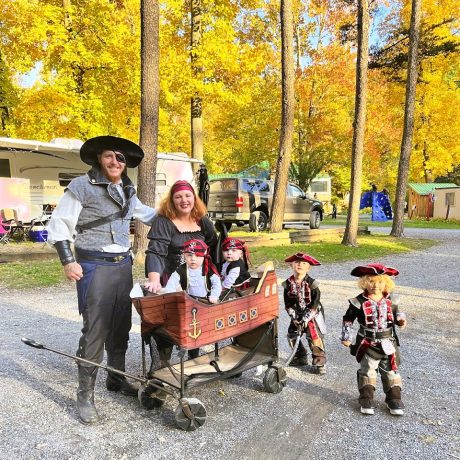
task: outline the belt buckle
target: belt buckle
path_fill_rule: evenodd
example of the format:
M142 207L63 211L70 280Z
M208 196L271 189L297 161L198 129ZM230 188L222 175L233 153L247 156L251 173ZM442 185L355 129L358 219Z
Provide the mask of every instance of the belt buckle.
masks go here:
M121 256L116 256L113 258L114 262L116 262L117 263L122 261L122 259L123 261L125 257L120 255Z

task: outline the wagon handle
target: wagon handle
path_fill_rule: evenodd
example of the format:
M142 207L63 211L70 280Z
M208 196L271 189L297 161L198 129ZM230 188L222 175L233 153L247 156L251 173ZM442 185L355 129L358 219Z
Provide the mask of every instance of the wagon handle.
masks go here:
M149 382L149 380L143 377L136 376L119 370L112 367L90 361L83 358L68 354L64 352L50 348L30 338L23 337L21 340L23 343L34 348L47 350L67 357L72 359L78 362L89 364L96 367L101 368L109 372L124 376L145 384Z

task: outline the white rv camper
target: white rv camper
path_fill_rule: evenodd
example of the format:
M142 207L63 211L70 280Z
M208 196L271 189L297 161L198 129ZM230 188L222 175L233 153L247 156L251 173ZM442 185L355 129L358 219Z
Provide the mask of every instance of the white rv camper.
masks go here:
M0 137L0 209L7 208L16 209L20 220L27 222L41 215L44 206L57 204L67 185L73 178L86 173L91 168L80 160L79 152L82 142L77 140L65 139L56 139L49 143L27 140ZM182 179L194 183L192 164L200 161L189 158L185 153L158 153L157 162L156 187L156 203L168 191L170 186L177 180ZM137 184L137 169L128 170L128 176Z

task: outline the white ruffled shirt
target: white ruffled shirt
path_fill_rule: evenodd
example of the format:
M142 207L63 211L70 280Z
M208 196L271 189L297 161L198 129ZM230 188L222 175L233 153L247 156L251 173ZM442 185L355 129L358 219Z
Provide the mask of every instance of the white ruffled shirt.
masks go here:
M207 297L208 293L206 289L206 277L202 275L202 267L194 269L187 267L188 281L188 286L187 293L193 296L200 297ZM181 289L179 272L175 271L171 275L164 289L164 293L175 292ZM222 291L222 285L219 277L215 273L211 277L211 292L209 293L209 297L218 299Z

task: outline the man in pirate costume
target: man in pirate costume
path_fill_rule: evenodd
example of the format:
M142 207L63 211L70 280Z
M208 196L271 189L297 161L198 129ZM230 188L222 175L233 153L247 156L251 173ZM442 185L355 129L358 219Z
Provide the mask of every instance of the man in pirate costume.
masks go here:
M285 308L291 320L288 330L288 338L291 344L295 341L297 334L305 335L312 354L312 364L315 372L321 375L325 373L326 356L324 342L324 335L326 331L323 309L320 300L320 294L319 283L308 275L311 266L317 266L322 265L316 259L304 253L297 253L284 260L292 266L293 274L283 282ZM300 341L296 354L291 362L292 366L302 366L308 364L307 351Z
M204 241L193 239L184 243L182 250L185 259L185 263L181 265L176 271L172 273L164 289L165 292L175 292L179 287L192 296L202 298L206 298L211 303L217 303L222 290L221 280L217 270L211 260L209 253L209 248Z
M245 242L241 240L233 238L226 238L222 244L222 249L225 262L223 263L221 271L222 281L222 287L227 290L233 287L237 289L244 289L248 286L251 276L248 269L249 253Z
M98 363L103 361L104 347L107 352L107 365L119 370L125 371L125 358L131 326L132 303L129 294L132 287L132 260L130 254L130 220L135 217L149 226L155 214L155 210L142 204L136 196L136 191L126 172L127 167L133 168L138 166L145 154L137 144L125 139L111 136L100 136L87 140L82 146L80 152L81 159L92 167L88 173L72 180L52 215L48 227L48 241L57 251L68 280L76 281L79 311L83 319L83 326L77 356ZM94 403L94 389L98 367L79 362L78 367L79 384L77 392L77 409L81 423L95 423L99 419ZM108 372L106 386L109 391L120 391L124 394L137 396L137 388L121 376ZM74 253L70 247L74 243Z
M358 284L362 291L358 296L349 300L349 307L343 318L341 342L344 346L349 347L351 352L360 364L360 368L357 372L360 408L362 414L374 415L374 396L377 374L380 373L388 409L392 415L404 415L404 406L401 399L401 389L402 383L397 364L397 350L399 342L395 329L396 324L402 329L407 325L404 313L399 312L399 296L391 293L395 285L391 277L398 275L398 270L378 263L374 263L366 265L355 267L350 274L360 278ZM356 337L356 341L352 346L352 324L356 318L360 326Z

